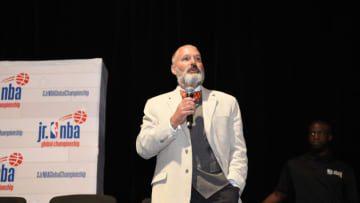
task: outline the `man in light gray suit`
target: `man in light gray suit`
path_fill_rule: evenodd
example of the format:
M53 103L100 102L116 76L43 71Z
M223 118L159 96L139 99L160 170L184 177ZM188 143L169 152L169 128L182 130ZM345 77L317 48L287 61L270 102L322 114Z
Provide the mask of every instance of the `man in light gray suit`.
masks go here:
M145 106L142 126L136 141L136 148L139 155L146 159L157 156L155 172L152 182L152 203L212 203L223 202L234 203L241 202L240 195L244 189L247 175L247 161L246 146L243 134L241 114L238 103L235 97L218 91L208 90L202 86L204 79L204 68L200 53L194 45L184 45L177 49L172 58L171 72L177 77L178 87L173 91L149 99ZM185 92L186 88L191 89L191 96Z

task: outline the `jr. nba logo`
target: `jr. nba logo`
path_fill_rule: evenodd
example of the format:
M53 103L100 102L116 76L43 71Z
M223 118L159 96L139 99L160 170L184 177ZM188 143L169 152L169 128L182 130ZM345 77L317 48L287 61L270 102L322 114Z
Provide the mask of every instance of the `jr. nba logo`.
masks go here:
M71 141L80 140L80 125L84 123L87 119L87 113L83 110L79 110L74 113L63 116L56 121L52 121L49 126L43 123L44 122L39 122L39 130L37 143L42 142L42 147L71 146L78 146L79 142L68 142Z

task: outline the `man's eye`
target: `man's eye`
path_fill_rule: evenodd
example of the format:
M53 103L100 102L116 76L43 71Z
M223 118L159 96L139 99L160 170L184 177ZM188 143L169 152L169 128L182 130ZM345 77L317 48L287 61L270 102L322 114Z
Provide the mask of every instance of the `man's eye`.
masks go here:
M188 61L186 60L190 60L190 57L184 57L183 60Z

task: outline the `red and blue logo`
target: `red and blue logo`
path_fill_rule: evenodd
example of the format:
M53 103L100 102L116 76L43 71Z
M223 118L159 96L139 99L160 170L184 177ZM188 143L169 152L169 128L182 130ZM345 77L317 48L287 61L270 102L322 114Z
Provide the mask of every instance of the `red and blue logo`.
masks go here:
M50 125L46 125L42 122L39 122L38 133L38 138L37 143L41 143L41 147L80 147L80 141L79 143L81 129L80 125L87 121L87 113L83 110L79 110L74 113L63 116L56 121L50 122Z
M21 165L23 161L23 157L21 153L15 152L17 153L13 153L9 156L5 156L1 157L0 155L0 166L1 164L0 173L0 191L3 190L10 190L12 191L14 187L11 183L13 183L15 180L15 173L16 169L15 168Z
M1 108L20 108L20 104L19 101L21 100L22 94L22 88L29 83L30 79L30 76L26 73L19 73L21 74L11 76L4 79L0 81L1 88L0 107Z

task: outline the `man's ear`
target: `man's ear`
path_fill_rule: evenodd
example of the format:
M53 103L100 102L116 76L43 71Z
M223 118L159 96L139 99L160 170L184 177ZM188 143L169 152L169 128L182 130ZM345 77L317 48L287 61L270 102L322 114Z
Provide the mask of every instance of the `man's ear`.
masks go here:
M177 74L176 69L174 64L171 65L171 70L172 74L176 76Z
M330 142L333 140L333 136L331 134L328 139Z

